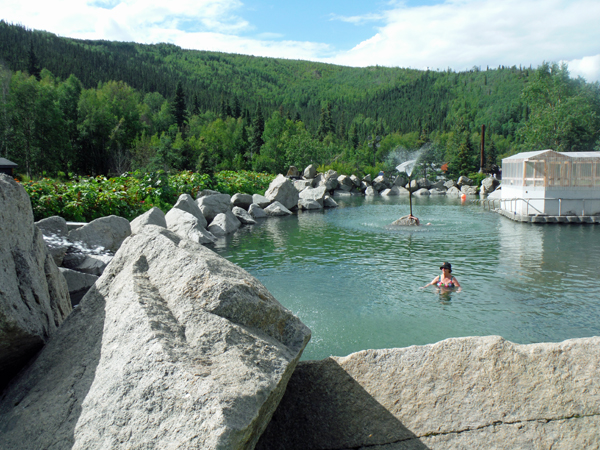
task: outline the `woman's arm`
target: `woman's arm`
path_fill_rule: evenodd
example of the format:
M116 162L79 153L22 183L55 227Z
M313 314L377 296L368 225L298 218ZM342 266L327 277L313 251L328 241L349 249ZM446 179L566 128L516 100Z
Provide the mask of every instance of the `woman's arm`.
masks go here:
M452 277L453 284L457 287L461 287L459 283L455 277Z
M436 284L439 280L439 276L436 276L430 283L422 287L421 289L428 287L428 286Z

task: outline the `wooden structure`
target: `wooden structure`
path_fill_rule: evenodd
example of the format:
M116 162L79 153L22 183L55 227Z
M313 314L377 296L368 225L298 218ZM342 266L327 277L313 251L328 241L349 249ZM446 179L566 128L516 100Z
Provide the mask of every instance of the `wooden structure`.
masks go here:
M12 176L14 176L14 170L18 165L9 160L4 158L0 158L0 173L3 173Z
M543 215L558 216L591 216L600 214L600 152L558 152L551 150L536 151L520 153L502 160L502 210L521 216Z

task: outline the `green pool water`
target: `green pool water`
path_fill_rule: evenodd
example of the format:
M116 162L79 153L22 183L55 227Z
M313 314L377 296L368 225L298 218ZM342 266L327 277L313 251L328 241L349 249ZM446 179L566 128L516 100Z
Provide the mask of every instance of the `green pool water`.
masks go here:
M515 223L477 205L443 197L414 199L413 212L426 226L393 228L390 223L408 213L408 198L371 199L355 198L340 202L339 208L322 212L303 212L284 218L269 218L257 225L244 227L215 246L214 250L257 277L283 305L295 313L312 331L312 338L303 355L303 359L320 359L332 355L342 356L362 349L398 347L431 343L450 337L482 335L498 335L517 343L547 342L600 335L600 225L544 225ZM445 261L453 263L453 273L462 285L462 291L440 294L435 288L419 289L438 275L440 264Z

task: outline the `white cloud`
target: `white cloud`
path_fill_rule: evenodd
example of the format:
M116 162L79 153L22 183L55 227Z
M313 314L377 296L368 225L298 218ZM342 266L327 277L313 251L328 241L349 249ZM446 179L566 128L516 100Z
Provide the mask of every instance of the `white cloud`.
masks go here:
M568 64L571 77L576 77L580 76L586 79L586 81L600 81L600 54L593 56L587 56L583 58L569 61L563 61Z
M387 11L385 23L373 37L328 60L334 63L356 66L381 65L420 68L428 67L444 69L450 67L456 70L468 69L475 65L495 67L499 65L537 65L544 61L574 60L598 54L600 39L600 3L596 0L497 0L449 0L444 3L432 6L410 7L402 6ZM577 69L585 71L588 63L581 63ZM589 77L592 72L585 72L591 81L598 78Z
M374 30L372 36L347 51L339 51L329 44L310 41L310 35L304 40L291 41L266 29L255 30L254 26L241 16L245 4L253 0L179 0L171 3L160 0L58 0L51 2L39 0L3 0L0 16L4 20L74 38L134 41L142 43L170 42L188 49L210 50L263 56L313 60L353 66L377 65L421 68L465 70L475 66L522 65L535 67L543 61L568 61L572 76L581 75L589 81L600 80L599 59L600 55L600 4L598 0L450 0L435 5L411 7L402 2L388 2L385 11L379 10L358 16L331 15L329 20L349 23L364 27L369 22L378 21L384 24Z

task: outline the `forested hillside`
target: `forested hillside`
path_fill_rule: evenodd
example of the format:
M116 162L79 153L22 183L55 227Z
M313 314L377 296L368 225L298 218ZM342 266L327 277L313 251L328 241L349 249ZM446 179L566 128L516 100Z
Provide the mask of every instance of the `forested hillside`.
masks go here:
M75 40L0 22L1 104L0 155L19 163L21 172L36 175L47 173L111 174L134 169L196 170L249 169L278 172L290 164L336 164L341 170L372 171L392 164L395 150L428 148L432 162L449 162L451 171L465 173L478 169L478 146L482 124L486 126L488 167L500 156L525 149L550 148L563 151L599 149L600 88L598 84L569 79L567 68L548 63L538 68L505 67L441 72L382 67L354 68L311 62L187 50L168 44L146 45L131 43Z

